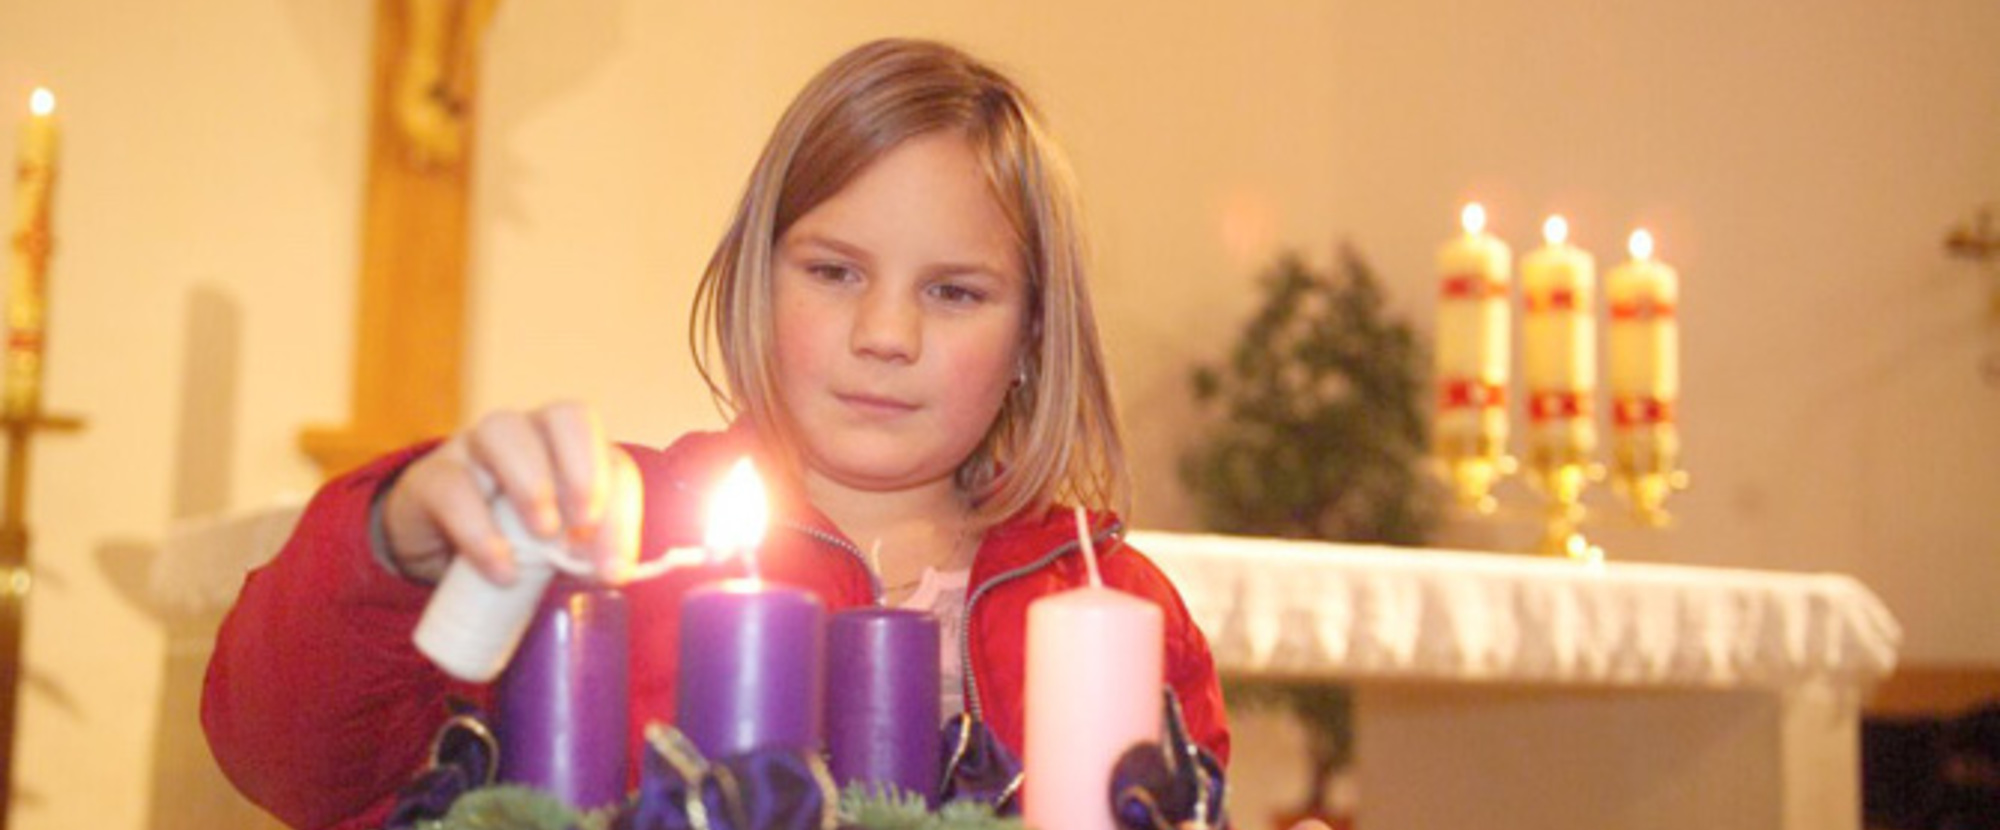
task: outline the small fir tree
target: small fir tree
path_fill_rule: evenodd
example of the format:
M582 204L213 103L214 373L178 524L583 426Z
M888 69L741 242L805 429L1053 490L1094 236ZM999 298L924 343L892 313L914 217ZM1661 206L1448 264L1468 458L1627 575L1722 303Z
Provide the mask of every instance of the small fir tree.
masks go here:
M1224 533L1406 545L1422 544L1436 518L1433 490L1421 467L1427 448L1427 421L1424 415L1425 355L1408 323L1388 318L1380 285L1369 268L1350 247L1342 247L1337 275L1316 274L1296 255L1286 255L1260 280L1266 300L1244 329L1226 365L1197 367L1192 378L1197 403L1219 418L1181 462L1182 479L1195 496L1205 525Z
M1260 280L1265 301L1245 325L1225 364L1195 368L1192 379L1196 402L1212 423L1181 460L1181 478L1194 497L1205 525L1219 533L1405 545L1421 545L1438 518L1436 487L1423 471L1428 425L1424 410L1427 356L1408 323L1389 317L1380 283L1355 250L1343 245L1334 275L1315 273L1297 254L1284 255ZM1229 698L1240 706L1282 702L1309 728L1310 781L1301 814L1322 814L1333 775L1352 759L1351 694L1341 685L1229 682Z

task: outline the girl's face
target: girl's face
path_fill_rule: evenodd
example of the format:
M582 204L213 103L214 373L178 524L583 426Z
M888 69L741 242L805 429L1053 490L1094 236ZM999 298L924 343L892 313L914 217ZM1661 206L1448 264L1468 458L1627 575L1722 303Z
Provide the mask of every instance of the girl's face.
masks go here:
M831 198L801 216L777 242L773 280L777 379L810 473L858 490L894 491L947 481L992 426L1021 362L1029 291L1017 243L966 139L946 132L913 137L877 160Z

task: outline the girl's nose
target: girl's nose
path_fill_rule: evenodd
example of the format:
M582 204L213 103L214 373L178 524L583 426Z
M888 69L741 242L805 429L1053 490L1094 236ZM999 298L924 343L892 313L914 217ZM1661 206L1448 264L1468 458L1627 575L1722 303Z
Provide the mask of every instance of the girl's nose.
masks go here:
M881 287L872 287L861 299L850 336L850 346L856 354L888 361L914 362L921 353L921 311L913 300Z

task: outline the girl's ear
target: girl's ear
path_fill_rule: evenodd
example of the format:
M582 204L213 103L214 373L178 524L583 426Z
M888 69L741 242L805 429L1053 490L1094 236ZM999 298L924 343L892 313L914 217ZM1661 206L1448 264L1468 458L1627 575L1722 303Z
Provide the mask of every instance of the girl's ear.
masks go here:
M1044 329L1042 313L1038 310L1040 303L1030 307L1025 323L1023 335L1017 356L1017 376L1026 378L1027 369L1031 364L1031 358L1040 348Z
M1034 357L1041 344L1040 340L1042 327L1039 319L1031 319L1025 327L1024 337L1017 347L1014 376L1012 384L1013 388L1020 388L1030 380L1030 371L1034 363Z

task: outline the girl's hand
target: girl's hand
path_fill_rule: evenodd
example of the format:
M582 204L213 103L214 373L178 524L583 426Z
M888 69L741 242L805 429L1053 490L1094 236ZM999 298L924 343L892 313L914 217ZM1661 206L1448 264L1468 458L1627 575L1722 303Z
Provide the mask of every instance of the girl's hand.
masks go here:
M572 554L593 564L600 579L613 581L636 561L643 499L642 480L632 459L607 441L594 410L579 403L555 403L530 412L495 411L411 464L383 496L382 523L390 558L406 576L435 584L453 556L465 556L489 581L508 586L515 577L514 555L495 521L495 489L518 513L528 531L547 539L565 541Z

